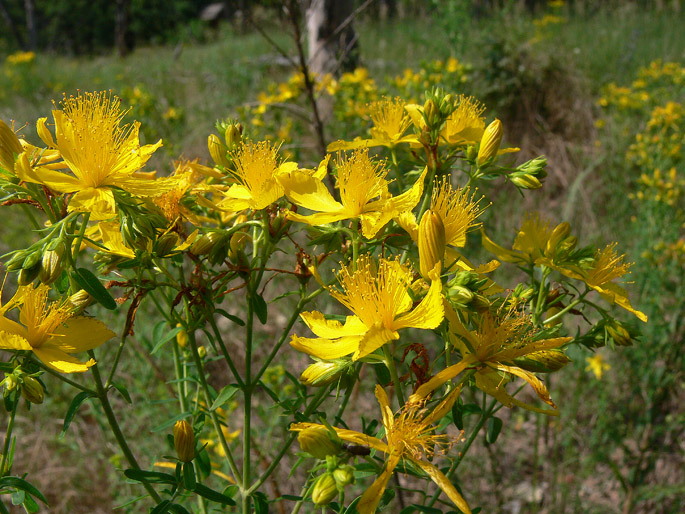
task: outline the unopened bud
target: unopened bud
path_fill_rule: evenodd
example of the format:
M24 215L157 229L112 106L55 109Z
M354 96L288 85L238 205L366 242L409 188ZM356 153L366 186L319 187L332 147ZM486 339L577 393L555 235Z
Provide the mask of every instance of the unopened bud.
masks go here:
M206 255L222 240L224 236L217 232L210 232L203 235L194 242L191 246L189 250L191 254L198 256Z
M563 240L570 234L571 228L570 224L567 222L562 222L554 228L547 242L546 247L546 252L548 255L554 253L557 246Z
M233 150L236 146L240 144L242 140L242 126L238 123L233 123L226 129L225 134L225 140L229 150Z
M191 425L185 420L181 420L176 422L173 428L173 435L175 450L180 461L185 462L191 462L195 456L195 436Z
M531 175L525 174L520 174L516 172L510 175L509 177L512 183L518 187L524 189L537 189L542 187L542 183L535 177Z
M176 341L179 347L184 348L186 348L188 343L188 335L186 331L182 328L181 329L177 334L176 337ZM183 327L180 323L176 326L179 327Z
M318 361L308 366L301 375L300 380L304 385L318 387L328 385L338 380L349 368L349 363L340 360L334 361Z
M27 285L33 282L38 276L41 268L40 265L36 265L32 268L26 269L27 268L22 268L18 275L17 282L19 286Z
M62 274L63 266L63 259L66 249L64 242L58 241L53 249L43 252L39 277L40 281L45 284L50 284L56 280Z
M354 467L347 465L333 470L333 475L336 482L339 487L344 487L347 485L354 483L355 479L354 474Z
M28 376L24 376L22 379L21 390L22 396L28 401L35 404L39 404L43 403L44 395L44 391L43 387L38 380L32 377Z
M208 138L208 147L210 155L213 160L216 164L224 167L225 168L230 166L230 162L227 157L228 148L225 144L221 142L220 138L214 134L210 134Z
M329 455L335 455L339 453L340 449L331 439L328 432L325 428L313 427L302 430L298 435L298 442L301 449L318 459L323 460Z
M474 293L466 287L460 286L454 286L449 288L447 293L450 300L462 304L466 304L470 302L474 297Z
M445 238L445 230L443 222L439 214L431 210L429 210L424 213L419 225L418 239L420 270L421 275L426 278L429 278L429 273L438 265L438 273L440 272L442 261L444 256L446 243Z
M30 253L26 250L22 250L14 253L11 259L7 263L5 268L9 271L17 271L21 269L26 258Z
M424 103L424 107L423 111L425 120L428 127L432 129L432 125L436 122L439 117L439 109L436 103L433 99L429 99Z
M496 156L500 146L503 134L503 126L499 118L492 121L485 130L481 139L477 160L478 165L481 166L488 161Z
M68 299L68 303L72 306L72 310L78 313L82 312L85 308L94 303L93 297L85 290L82 289L71 295Z
M617 345L622 346L631 346L632 342L630 333L622 324L617 321L613 321L606 325L606 329L607 333Z
M14 374L9 374L11 375L6 375L5 379L3 381L6 393L15 389L19 384L19 382L17 378Z
M312 500L316 506L326 505L332 501L338 494L337 485L332 473L325 473L318 478L314 485L312 493Z
M199 346L198 349L198 356L202 359L204 359L206 357L207 353L205 346Z
M490 303L488 299L484 295L480 294L475 294L470 304L470 306L479 312L484 312L490 310Z
M561 351L557 350L542 350L540 351L531 353L514 359L514 363L519 367L527 371L534 372L551 372L559 370L571 361L569 357Z

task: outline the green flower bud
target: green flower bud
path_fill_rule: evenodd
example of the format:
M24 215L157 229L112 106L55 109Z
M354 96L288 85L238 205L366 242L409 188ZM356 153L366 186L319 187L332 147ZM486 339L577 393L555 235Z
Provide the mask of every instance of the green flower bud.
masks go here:
M73 311L77 313L81 313L85 308L94 303L93 297L85 290L82 289L71 295L68 299L68 303L72 306Z
M58 241L54 248L43 253L41 262L41 266L39 274L40 281L45 284L50 284L59 278L62 273L63 268L64 256L67 249L63 241Z
M510 181L518 187L524 189L537 189L542 187L542 183L534 176L526 174L518 174L518 171L509 175Z
M339 453L340 449L336 443L332 441L328 431L324 428L312 427L300 431L298 435L298 442L301 449L318 459L323 460L329 455L335 455Z
M38 249L27 254L22 264L22 269L31 269L37 266L41 262L42 258L42 252Z
M35 404L39 404L43 403L44 395L44 391L43 387L38 380L32 377L28 376L24 376L22 380L21 389L22 396L28 401Z
M9 271L17 271L21 269L25 259L29 255L29 251L23 250L22 251L18 251L14 253L11 259L7 263L5 268Z
M338 489L332 473L325 473L319 477L315 483L312 494L312 500L316 506L326 505L332 501L338 494Z
M210 232L203 235L192 244L189 251L192 255L201 256L210 253L213 248L224 239L224 235L217 232Z
M5 393L7 393L15 389L19 384L19 382L15 374L9 374L11 375L6 375L4 380L3 381L5 388Z
M27 285L33 282L38 276L40 272L41 268L40 264L28 269L24 268L20 271L18 276L17 283L22 286Z
M178 235L172 232L168 232L157 239L155 250L156 255L160 257L165 257L172 253L173 249L177 246L178 242Z
M632 338L630 332L618 321L614 320L606 325L606 332L617 345L622 346L632 346Z
M457 303L466 304L470 302L474 297L474 293L470 290L462 286L455 286L449 288L447 292L449 299Z
M176 422L173 428L173 436L175 449L178 457L181 462L189 462L193 460L195 456L195 436L191 424L185 420L181 420Z
M344 359L339 359L331 361L318 361L308 366L301 375L300 380L304 385L318 387L328 385L340 379L350 369L351 362Z
M556 350L541 350L543 351L534 352L522 357L515 358L514 363L519 367L527 371L534 372L551 372L559 370L571 361L562 351Z
M229 167L231 163L227 158L228 148L215 134L211 134L208 138L208 147L210 155L213 160L216 164L224 167L225 168Z
M342 467L341 467L334 470L333 473L334 478L338 487L342 488L346 486L355 482L354 471L354 467L347 465Z

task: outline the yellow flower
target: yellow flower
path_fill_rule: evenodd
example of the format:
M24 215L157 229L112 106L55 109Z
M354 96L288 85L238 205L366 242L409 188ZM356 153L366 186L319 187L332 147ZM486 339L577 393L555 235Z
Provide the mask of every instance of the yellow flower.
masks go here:
M32 285L22 288L8 305L0 308L0 348L8 350L21 350L30 351L46 365L59 372L68 373L85 371L96 362L91 359L84 363L70 355L96 348L115 335L101 322L92 318L80 316L73 316L73 312L66 302L48 302L49 286L41 285L34 289ZM20 307L19 323L5 317L4 312L15 307Z
M481 199L475 199L475 195L469 195L469 188L463 188L453 189L450 176L446 176L441 179L433 190L430 209L439 216L443 223L445 232L445 243L447 247L445 257L447 264L446 269L452 269L454 264L469 270L473 269L461 255L451 247L464 247L466 243L466 236L468 232L480 225L476 220L484 210L479 204ZM418 225L413 213L405 213L397 218L398 223L406 230L414 241L418 243ZM491 272L492 264L487 270Z
M587 371L592 371L597 379L600 380L604 371L608 371L611 367L610 365L605 362L601 354L597 353L592 357L585 358L588 365L585 369Z
M460 392L459 388L455 389L429 413L415 404L406 404L397 415L393 415L387 395L380 385L376 385L375 393L381 409L386 441L352 430L333 428L340 439L354 444L367 446L386 454L387 458L382 472L370 487L365 491L356 507L359 514L371 514L375 512L381 497L395 469L402 459L407 459L427 474L443 491L456 506L465 514L471 513L469 506L447 477L429 461L436 454L444 453L450 446L449 438L444 435L436 435L434 423L441 419L453 406ZM321 425L310 423L297 423L290 426L290 431L301 431L312 428L326 428Z
M43 184L55 191L74 194L69 203L68 211L90 212L93 220L111 219L116 213L115 199L111 188L119 188L136 196L154 197L174 187L174 181L170 179L152 179L138 177L134 174L143 167L152 154L162 145L161 140L153 145L139 146L139 123L121 126L121 121L126 112L121 110L119 100L104 92L96 93L85 93L62 101L63 110L52 110L55 123L55 140L46 127L46 117L38 120L38 133L49 147L58 149L65 163L74 175L69 175L44 167L24 169L19 175L22 180Z
M276 179L279 174L293 171L297 169L297 164L292 162L279 163L278 148L267 142L243 142L232 155L235 170L230 171L238 184L232 184L224 194L224 199L217 204L219 208L227 211L236 212L248 209L258 210L263 209L275 202L283 196L283 189Z
M402 143L419 143L418 139L414 134L405 136L404 134L413 122L405 110L405 101L398 97L393 100L384 97L380 100L373 102L368 106L374 126L371 130L371 139L356 139L350 142L342 141L337 141L330 144L326 150L329 152L381 146L392 147Z
M12 175L14 174L15 160L17 156L23 152L22 146L18 138L14 132L4 121L0 119L0 166Z
M412 309L413 301L408 290L417 284L412 284L413 271L396 260L381 259L378 265L374 258L368 255L363 255L349 267L344 266L338 276L342 291L329 287L330 294L354 313L342 324L337 321L327 320L321 312L305 312L301 314L302 321L319 337L314 339L293 336L290 344L296 349L321 359L330 360L353 354L354 361L375 351L389 341L399 339L399 330L406 328L434 329L442 322L444 311L441 294L442 286L438 276L433 277L428 293L418 305Z
M566 270L561 272L568 276L584 281L589 287L600 293L603 299L612 304L616 304L633 314L643 322L647 322L648 318L644 313L633 308L629 300L627 290L612 281L627 274L631 264L624 263L625 255L620 255L615 251L616 243L612 243L597 253L591 267L586 270Z
M338 160L337 183L339 188L341 201L339 202L332 196L323 182L326 172L325 160L316 173L299 170L279 175L278 180L283 186L286 195L291 202L301 207L318 212L307 216L288 211L286 215L289 219L316 226L346 219L360 219L364 236L371 239L394 217L400 213L412 210L421 197L426 169L409 190L393 198L388 190L387 172L382 163L374 163L368 156L368 150L358 150L345 159L342 155Z
M450 340L462 355L462 361L440 372L418 388L409 400L418 402L446 382L454 378L467 369L475 369L476 386L494 397L508 408L515 405L541 413L557 415L557 410L540 409L524 403L510 396L502 386L507 380L509 375L520 377L531 385L542 401L557 409L544 384L532 373L513 365L515 359L526 356L533 356L538 352L558 348L572 339L569 337L535 340L535 333L529 318L511 309L499 318L488 312L481 316L475 331L470 331L463 325L454 311L448 309L446 315L450 323Z

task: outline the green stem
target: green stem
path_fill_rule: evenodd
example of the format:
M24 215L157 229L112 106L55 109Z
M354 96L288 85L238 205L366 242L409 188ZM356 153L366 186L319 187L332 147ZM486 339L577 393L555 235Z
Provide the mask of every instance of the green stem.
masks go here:
M248 496L254 493L266 480L277 466L282 458L289 450L291 445L297 437L297 433L291 433L286 440L285 443L279 452L273 459L269 466L262 474L247 490L244 494ZM324 401L331 389L331 387L322 387L305 410L303 414L306 418Z
M231 371L240 389L244 388L244 383L237 370L234 363L229 354L222 337L219 329L213 316L211 315L206 319L208 319L216 340L218 342L225 360Z
M582 294L579 298L570 303L570 304L560 311L543 321L542 324L545 325L556 322L559 319L565 314L583 301L584 297L587 293L587 291Z
M38 363L40 367L48 373L54 376L73 387L82 391L87 392L96 396L98 395L95 391L80 384L65 377L61 374L42 364L43 363Z
M245 490L251 480L251 464L250 459L252 400L253 387L251 373L252 358L253 328L254 321L253 296L255 294L257 283L252 290L248 285L245 353L245 375L243 391L244 401L243 446L243 469L242 482L245 488L242 489L242 510L243 514L248 514L251 502L251 490Z
M19 401L18 394L16 390L14 404L9 416L8 425L5 434L5 439L4 441L2 455L0 461L0 477L5 475L5 466L7 461L10 443L12 436L14 422Z
M383 347L384 356L385 356L384 362L390 373L399 404L400 407L404 405L405 401L403 392L397 371L394 359L389 348L389 344L385 344Z
M141 469L126 440L122 432L107 396L108 391L103 386L98 364L97 363L91 367L95 381L98 398L102 407L111 429L120 447L130 466L137 471ZM142 480L141 482L150 496L159 504L161 498L150 484ZM95 358L94 352L91 350L87 351L91 358Z

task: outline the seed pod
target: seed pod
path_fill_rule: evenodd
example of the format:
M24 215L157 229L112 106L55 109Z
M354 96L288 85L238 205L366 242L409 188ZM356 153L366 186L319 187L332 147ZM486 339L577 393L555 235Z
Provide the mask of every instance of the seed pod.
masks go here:
M419 225L418 244L419 250L420 272L424 278L429 278L429 273L438 265L438 273L440 272L441 264L444 256L446 244L445 237L445 229L440 215L432 210L429 210L424 213Z
M325 473L318 478L314 486L312 494L312 500L316 506L326 505L332 501L338 494L336 482L332 473Z
M22 396L28 401L35 404L39 404L43 403L44 395L44 390L42 386L39 381L32 377L28 376L24 376L22 380L21 389Z
M488 161L496 156L500 146L503 134L503 127L501 122L498 118L492 121L485 130L481 139L477 160L478 165L481 166Z
M185 420L181 420L176 422L173 428L173 436L175 449L178 457L181 462L191 462L195 456L195 436L191 424Z
M301 449L316 458L321 460L325 459L327 455L334 455L338 454L340 450L337 444L332 441L326 429L316 427L312 427L302 430L298 435L298 442Z

